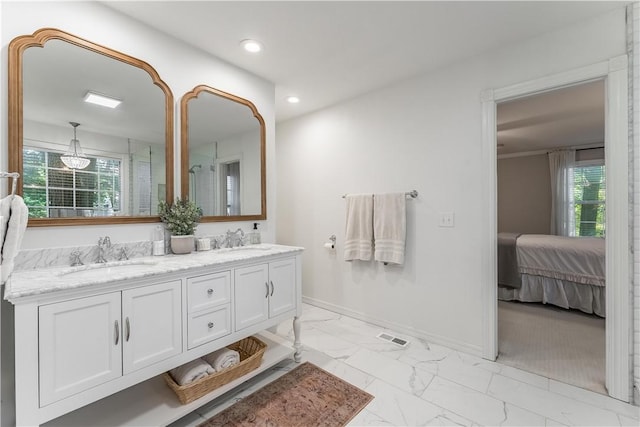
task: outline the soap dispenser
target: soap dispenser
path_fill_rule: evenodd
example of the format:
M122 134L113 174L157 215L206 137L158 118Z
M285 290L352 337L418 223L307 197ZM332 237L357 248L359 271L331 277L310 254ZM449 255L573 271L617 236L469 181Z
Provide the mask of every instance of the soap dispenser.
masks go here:
M254 223L253 225L253 229L250 234L250 243L253 244L260 244L261 242L261 236L259 231L258 230L258 223Z
M157 225L154 230L152 240L152 254L155 256L160 256L165 254L165 250L164 231L161 225Z

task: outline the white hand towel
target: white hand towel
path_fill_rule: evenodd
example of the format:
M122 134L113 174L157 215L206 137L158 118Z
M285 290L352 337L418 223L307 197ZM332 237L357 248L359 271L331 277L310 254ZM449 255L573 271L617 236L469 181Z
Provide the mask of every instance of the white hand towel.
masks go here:
M171 370L170 374L179 385L185 385L200 379L209 374L215 373L215 369L208 363L201 358L199 358Z
M378 194L374 195L374 212L373 216L374 228L375 256L376 261L387 263L400 264L404 263L406 233L406 198L405 193L393 193L389 194Z
M366 261L371 259L372 252L373 232L373 196L370 194L361 194L357 195L346 195L346 220L344 250L344 257L345 261L361 260Z
M2 244L2 254L0 283L4 283L7 279L13 270L14 264L14 259L19 251L27 224L28 218L28 209L21 196L9 196L1 201L3 206L0 210L3 210L7 199L11 197L10 204L10 212L3 243Z
M9 219L10 215L11 203L11 196L8 196L0 200L0 261L1 259L1 255Z
M240 363L240 356L238 352L234 350L225 347L218 350L212 353L203 356L203 359L211 365L216 371L220 371Z

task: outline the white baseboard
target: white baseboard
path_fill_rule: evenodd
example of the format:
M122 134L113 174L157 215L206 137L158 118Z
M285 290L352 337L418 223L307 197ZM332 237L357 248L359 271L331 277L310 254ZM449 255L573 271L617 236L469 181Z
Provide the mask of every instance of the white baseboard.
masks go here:
M413 337L425 340L430 343L436 344L469 354L482 357L482 350L481 346L476 346L465 343L442 336L430 334L411 327L374 318L364 313L352 310L348 308L309 297L303 296L302 301L307 304L311 305L354 318L397 332Z

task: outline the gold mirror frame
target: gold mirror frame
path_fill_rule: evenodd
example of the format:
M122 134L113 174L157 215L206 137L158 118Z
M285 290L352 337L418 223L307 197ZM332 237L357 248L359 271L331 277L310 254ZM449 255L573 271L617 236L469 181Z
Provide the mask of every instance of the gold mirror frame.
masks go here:
M8 96L8 166L10 171L23 174L23 52L30 47L42 47L50 40L60 40L136 67L148 73L153 83L165 93L165 161L166 183L166 200L173 200L173 185L174 181L173 164L173 95L166 83L162 81L153 67L141 60L54 28L43 28L30 35L16 37L9 43L8 62L9 73ZM111 217L30 218L27 226L57 226L160 222L159 216L115 216ZM22 180L19 180L15 194L22 194Z
M202 217L201 222L223 222L257 220L266 220L266 148L265 125L264 120L253 103L250 101L232 94L204 85L198 85L192 91L188 92L182 97L181 104L181 190L182 198L185 199L189 197L189 178L188 174L189 164L189 148L188 135L189 131L188 114L188 101L194 99L204 92L209 93L243 105L249 108L259 123L260 127L260 165L261 169L260 176L261 181L260 185L261 193L261 213L252 215L207 216Z

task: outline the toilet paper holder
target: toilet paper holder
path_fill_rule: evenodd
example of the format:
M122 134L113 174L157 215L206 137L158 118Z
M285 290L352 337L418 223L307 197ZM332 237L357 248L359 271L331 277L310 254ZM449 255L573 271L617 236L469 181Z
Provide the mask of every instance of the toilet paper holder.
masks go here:
M329 243L325 244L325 248L326 247L330 249L334 249L336 244L336 235L334 234L329 237L330 242L331 241L330 245Z

